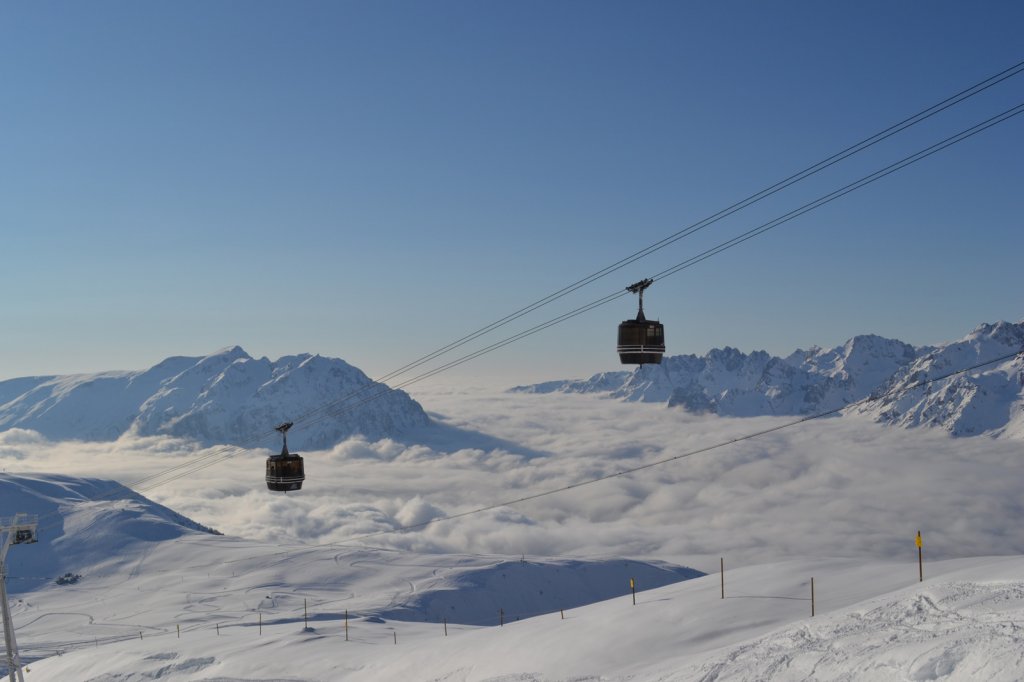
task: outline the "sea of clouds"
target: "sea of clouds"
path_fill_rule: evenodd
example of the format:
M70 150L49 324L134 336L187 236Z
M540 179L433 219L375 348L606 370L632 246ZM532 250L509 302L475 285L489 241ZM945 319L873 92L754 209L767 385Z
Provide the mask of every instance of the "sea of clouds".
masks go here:
M713 571L722 555L733 565L767 562L797 556L833 556L916 560L914 533L922 529L929 558L1024 553L1024 531L1020 530L1024 476L1020 443L983 437L953 439L940 430L887 428L860 417L816 420L611 479L408 531L389 531L581 483L786 424L791 418L725 418L693 415L658 405L619 402L595 396L510 394L494 390L419 390L416 395L437 422L397 440L350 439L324 452L304 452L308 480L300 493L269 493L263 481L263 459L280 446L244 451L192 475L152 487L153 481L135 486L144 495L225 534L278 543L358 543L436 553L493 553L535 556L624 556L671 561ZM0 469L13 473L50 472L115 479L129 484L224 451L168 437L124 438L112 443L51 442L32 431L13 429L0 433Z

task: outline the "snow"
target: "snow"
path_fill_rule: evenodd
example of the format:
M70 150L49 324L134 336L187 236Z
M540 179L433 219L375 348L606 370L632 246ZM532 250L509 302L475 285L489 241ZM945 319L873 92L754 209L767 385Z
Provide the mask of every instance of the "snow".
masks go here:
M480 681L675 680L1017 680L1024 663L1024 557L1015 556L926 561L923 583L910 553L899 562L810 557L769 564L726 566L724 600L718 573L652 587L652 577L668 568L622 559L594 561L477 555L429 555L357 545L324 547L274 546L205 533L182 525L176 537L143 536L120 548L117 569L101 571L82 565L83 580L72 586L45 585L12 598L20 648L29 665L26 679L95 682L162 679L187 681L452 680ZM91 503L78 500L81 485L69 478L6 478L0 484L5 494L15 485L22 502L62 505L70 518L88 514ZM116 512L88 535L89 543L101 545L122 532L130 517ZM38 545L13 547L11 558L45 549L46 537ZM146 502L146 525L159 525L159 509ZM53 485L69 490L69 502L59 503ZM639 575L635 606L626 582ZM815 617L810 616L810 578L815 580ZM575 595L580 605L559 604ZM537 608L542 591L548 608Z
M593 393L621 400L661 403L695 414L715 414L726 416L809 415L838 409L875 395L886 397L850 409L881 422L906 427L925 426L938 427L956 436L986 435L1024 438L1024 354L969 375L958 376L928 388L906 390L917 382L1024 350L1024 322L983 324L960 340L941 345L916 348L903 342L874 335L859 335L832 349L797 350L785 358L773 357L761 350L746 354L734 348L713 349L701 357L694 355L665 356L660 365L641 366L633 371L597 374L587 380L552 381L510 389L520 393Z
M264 450L238 451L237 457L140 495L113 481L139 480L219 451L171 435L125 432L115 442L60 441L21 427L0 431L0 517L25 512L40 515L40 543L11 548L8 569L15 623L28 679L92 682L135 680L544 680L1017 680L1024 665L1024 536L1019 532L1021 473L1019 443L1006 438L955 438L946 429L891 429L862 413L816 421L710 451L705 448L788 423L792 418L696 415L650 403L608 400L597 394L422 390L417 396L432 409L430 420L393 438L352 437L322 451L306 451L308 484L297 494L271 495L261 483ZM211 405L281 379L279 399L331 383L334 362L311 356L283 357L273 368L228 349L210 365L200 396ZM970 357L988 357L1015 339L1013 326L991 325L951 347L927 350L928 365L896 372L900 380ZM822 350L763 364L782 378L813 356L821 369L845 383L879 340L867 337L828 357ZM1011 362L970 378L970 386L995 393L1017 369ZM732 350L714 356L716 369L748 382L749 357ZM972 400L978 424L1001 424L1003 401ZM915 530L924 530L924 582L917 582ZM931 391L949 398L967 390L953 380ZM196 366L193 358L164 361L179 375ZM753 394L719 383L723 401ZM726 559L726 599L720 598L719 557ZM1010 402L1005 418L1020 420L1018 403ZM72 585L55 583L67 572L82 577ZM810 614L810 579L814 578L816 616ZM687 451L701 454L658 465ZM84 382L64 379L73 394ZM650 465L629 476L615 472ZM639 588L633 605L629 579Z
M171 357L144 371L11 379L0 383L0 429L28 428L56 440L114 441L126 434L145 436L162 434L193 439L203 444L246 444L278 423L322 409L325 405L345 407L331 411L289 441L295 448L328 447L356 433L372 438L390 437L429 422L421 406L404 393L372 382L363 372L339 359L304 354L283 357L274 362L266 358L254 359L236 345L204 357Z
M916 383L947 374L957 369L991 361L1024 349L1024 323L1013 324L1000 322L993 324L983 324L962 339L932 350L895 374L880 391L890 395L859 408L858 412L869 415L880 421L905 427L931 426L945 430L955 436L969 436L983 434L1021 438L1024 434L1021 417L1024 406L1024 353L998 363L989 365L974 373L956 376L925 387L913 388Z

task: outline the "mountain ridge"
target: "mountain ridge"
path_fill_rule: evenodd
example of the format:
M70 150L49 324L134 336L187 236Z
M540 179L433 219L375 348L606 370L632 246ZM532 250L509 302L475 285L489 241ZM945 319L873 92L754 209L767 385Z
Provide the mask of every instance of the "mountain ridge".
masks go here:
M779 358L759 349L747 354L729 346L712 349L702 356L691 354L664 357L661 364L643 366L631 371L603 372L584 380L563 380L510 388L512 392L543 393L561 392L602 394L617 400L660 403L692 413L739 417L778 415L805 416L852 407L848 411L868 415L876 421L908 428L921 426L942 428L954 436L986 434L1024 439L1024 356L1019 355L996 366L981 369L977 375L958 375L912 391L910 385L1024 349L1024 322L1001 322L982 324L959 340L944 344L920 347L872 334L858 335L829 350L814 346ZM874 395L876 399L865 405L861 402Z
M202 357L172 356L145 370L14 378L0 383L0 430L15 428L32 429L53 440L113 441L125 435L166 435L191 439L206 444L242 444L278 423L323 409L325 405L338 404L337 410L295 432L289 440L297 448L324 448L357 434L378 440L431 422L422 407L405 393L374 382L357 368L340 359L307 354L284 356L275 361L251 358L240 346L231 346ZM366 392L363 399L346 404L345 398Z

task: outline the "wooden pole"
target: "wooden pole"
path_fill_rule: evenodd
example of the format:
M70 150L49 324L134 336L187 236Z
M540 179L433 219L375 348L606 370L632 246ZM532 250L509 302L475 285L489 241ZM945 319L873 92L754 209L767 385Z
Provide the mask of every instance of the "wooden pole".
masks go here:
M397 631L395 631L393 632L394 640L394 644L397 645Z
M263 634L262 633L262 615L260 611L259 613L259 635Z
M447 627L447 621L445 617L444 622L444 636L446 637L448 636Z
M344 623L345 633L345 641L349 641L349 617L348 608L345 611L345 619Z
M565 620L564 619L564 609L560 609L561 619Z
M811 616L814 617L815 615L815 597L814 578L812 577L810 582L811 588Z
M176 624L177 630L177 638L180 639L180 624Z
M504 613L503 608L499 608L499 625L503 627L504 617Z
M721 599L725 599L725 591L724 568L724 556L720 560L721 589Z
M217 622L216 627L217 636L219 636L219 622L218 624Z
M308 630L308 599L304 599L304 628Z

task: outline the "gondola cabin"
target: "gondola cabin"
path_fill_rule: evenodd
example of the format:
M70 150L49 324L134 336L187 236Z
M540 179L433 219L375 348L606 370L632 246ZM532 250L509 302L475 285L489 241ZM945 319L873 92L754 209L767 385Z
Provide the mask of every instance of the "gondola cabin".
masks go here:
M34 529L24 528L16 530L12 543L13 544L29 544L38 542Z
M650 279L646 279L627 287L627 291L639 294L639 309L636 319L623 321L618 328L618 352L621 364L659 364L665 351L664 326L659 322L646 319L643 309L643 291L654 282Z
M288 452L286 432L294 425L290 422L286 422L274 428L281 433L283 438L283 446L280 454L268 457L266 461L266 482L269 490L286 492L300 490L305 479L303 458L297 454Z

